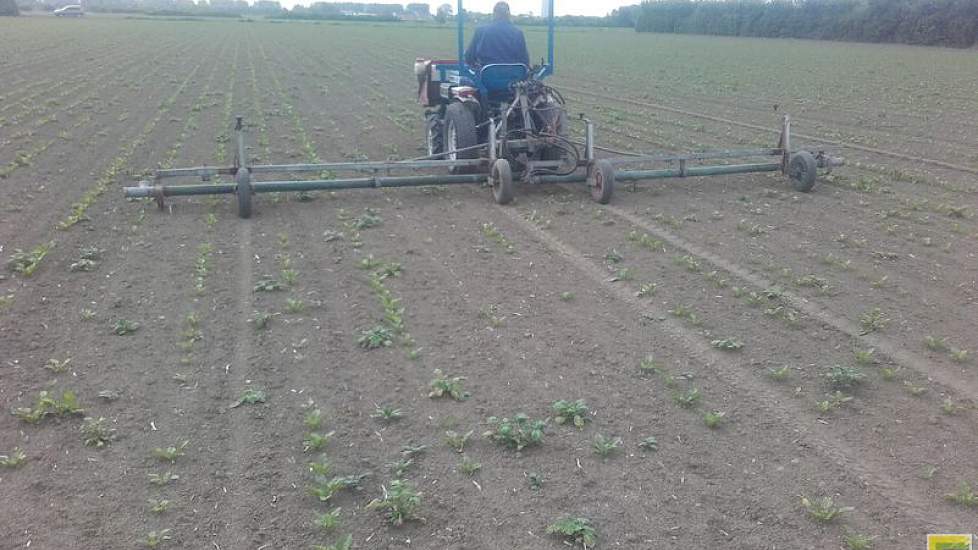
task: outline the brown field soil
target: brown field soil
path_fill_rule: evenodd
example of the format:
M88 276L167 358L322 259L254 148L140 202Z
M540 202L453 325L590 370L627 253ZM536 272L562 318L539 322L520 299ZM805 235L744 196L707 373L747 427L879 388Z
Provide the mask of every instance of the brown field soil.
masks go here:
M923 549L927 532L978 532L976 394L978 123L972 77L978 69L973 52L900 47L643 35L623 31L569 30L560 34L557 87L565 87L571 113L585 112L596 122L602 146L633 151L673 151L775 144L780 114L790 112L803 146L835 145L850 165L822 179L813 194L796 194L780 175L735 176L620 185L610 206L597 206L579 186L519 188L515 206L498 207L479 186L258 196L253 220L238 220L230 198L171 200L162 212L152 202L123 200L121 189L160 167L231 164L233 116L245 116L251 163L413 158L421 154L421 108L414 104L411 65L416 55L451 56L452 30L408 26L216 21L146 21L104 16L75 21L28 17L0 22L0 256L52 244L30 275L10 268L0 275L0 408L35 408L40 393L75 392L83 412L45 415L36 423L0 414L0 548L139 548L160 537L159 548L313 548L352 535L354 548L529 549L565 547L546 527L562 517L587 518L597 531L597 548L847 548L846 536L873 537L873 548ZM516 452L484 437L490 416L546 420L542 443ZM367 506L400 476L423 494L415 517L396 527ZM308 464L325 459L331 476L367 476L323 501L309 492L319 483ZM464 378L465 401L428 397L435 370ZM585 400L588 421L581 429L556 423L552 402ZM818 521L801 503L825 497L846 510L831 521ZM367 350L357 345L363 331L387 324L393 345ZM84 418L105 419L107 445L85 446ZM445 432L473 433L460 454L445 443ZM850 386L830 382L833 366L862 377ZM598 436L621 442L603 459L593 449ZM336 508L340 523L328 530L312 522ZM401 410L396 421L374 417L383 406ZM122 320L138 326L130 335L115 334ZM716 348L721 339L744 345L735 352ZM540 52L544 34L531 31L531 47ZM333 435L315 450L310 433ZM465 459L482 467L470 476L460 468ZM705 416L720 412L723 422L711 429ZM159 486L149 476L177 476ZM172 445L172 461L156 456ZM639 446L653 436L658 449Z

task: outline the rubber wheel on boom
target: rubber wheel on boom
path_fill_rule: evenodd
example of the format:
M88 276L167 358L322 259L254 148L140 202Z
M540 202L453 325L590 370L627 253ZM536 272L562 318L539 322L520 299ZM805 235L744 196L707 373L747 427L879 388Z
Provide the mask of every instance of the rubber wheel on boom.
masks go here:
M789 160L788 175L795 190L806 193L811 191L815 185L817 172L817 163L815 158L809 151L801 151L792 155Z
M497 159L491 167L489 182L496 203L500 205L506 205L512 202L514 198L513 181L511 168L509 162L505 159Z
M615 181L615 172L614 168L608 160L599 160L588 168L587 183L591 193L592 199L600 204L608 204L613 194Z
M238 212L239 217L243 219L247 219L251 217L252 213L252 200L253 190L251 184L250 170L246 168L239 168L236 174L236 192Z
M470 108L461 102L456 102L449 105L446 109L443 123L444 135L442 143L445 151L456 151L469 148L478 145L478 136L474 114ZM457 160L476 159L480 155L478 150L473 149L447 155L447 160ZM474 167L454 167L449 170L454 174L462 174L473 173L479 170Z
M434 156L444 152L443 142L444 136L443 123L437 112L431 112L426 115L425 126L425 143L428 156Z

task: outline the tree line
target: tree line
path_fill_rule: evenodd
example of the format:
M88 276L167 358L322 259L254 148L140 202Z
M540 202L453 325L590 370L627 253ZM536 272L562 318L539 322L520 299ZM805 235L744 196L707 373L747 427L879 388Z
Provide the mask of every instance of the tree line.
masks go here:
M650 0L641 4L635 25L639 32L683 33L734 36L796 38L849 41L897 43L968 48L978 44L978 0Z

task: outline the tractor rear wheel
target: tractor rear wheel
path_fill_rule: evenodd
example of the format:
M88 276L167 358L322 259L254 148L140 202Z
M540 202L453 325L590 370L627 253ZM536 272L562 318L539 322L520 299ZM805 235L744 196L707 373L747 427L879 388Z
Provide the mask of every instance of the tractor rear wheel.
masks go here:
M795 190L806 193L811 191L815 185L817 172L817 162L813 155L807 151L801 151L792 155L789 161L788 175Z
M613 194L615 179L615 171L611 163L606 160L599 160L588 168L587 183L591 193L592 199L600 204L608 204Z
M490 174L489 183L492 189L493 195L497 204L504 205L511 203L514 197L512 174L511 168L509 162L505 159L497 159L492 165Z
M443 146L446 152L452 152L447 155L447 160L457 160L476 159L479 155L479 151L475 149L468 149L478 145L478 138L475 118L471 109L463 103L456 102L449 105L446 110L443 124L444 132ZM472 167L454 167L450 171L455 174L472 173L478 171Z

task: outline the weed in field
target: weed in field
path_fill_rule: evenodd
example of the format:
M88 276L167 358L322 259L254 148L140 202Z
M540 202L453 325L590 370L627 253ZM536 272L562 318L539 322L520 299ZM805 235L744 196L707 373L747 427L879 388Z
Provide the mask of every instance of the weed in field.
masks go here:
M165 542L172 540L170 535L171 529L162 529L157 531L156 530L149 532L143 542L143 544L149 548L156 548Z
M571 423L579 429L583 429L587 422L591 420L589 416L589 408L583 400L569 401L559 400L552 403L552 409L555 414L555 421L558 425L562 425L566 423Z
M12 469L17 468L26 463L27 457L23 450L16 446L9 455L4 455L0 454L0 467Z
M674 263L682 267L688 271L692 273L698 273L702 271L702 267L697 260L689 255L674 258Z
M825 496L825 497L810 499L807 497L801 497L801 503L812 519L821 523L827 523L832 522L837 519L843 514L853 511L854 507L846 507L836 505L832 497Z
M639 369L642 374L657 374L662 372L662 367L655 359L651 354L642 359L639 365Z
M879 331L883 329L891 322L879 308L875 308L860 315L860 323L863 329L863 334L866 334Z
M595 454L605 459L621 450L622 440L619 438L610 438L600 434L598 434L592 443L592 448Z
M932 480L936 474L939 470L938 466L928 464L923 466L920 471L918 475L921 479L928 480Z
M218 220L217 216L213 213L208 213L205 217L205 223L208 228L212 228L217 224Z
M863 366L867 366L875 364L875 349L871 349L865 350L854 350L855 360L857 364Z
M847 270L851 269L851 260L843 260L831 253L822 258L822 263L827 266L834 267L841 270Z
M948 350L947 338L938 338L934 336L926 336L924 342L926 348L931 351L939 352L943 352Z
M919 385L909 380L904 380L903 385L905 390L910 394L915 397L921 396L928 391L927 387L923 385Z
M267 329L272 319L273 315L265 312L259 312L257 311L252 314L251 322L256 330L263 330Z
M24 251L20 249L16 249L7 264L9 270L27 277L31 276L39 266L41 262L54 246L54 241L48 243L39 245L28 251Z
M83 321L86 321L94 319L96 315L95 311L88 308L83 308L80 312L80 316Z
M254 292L270 292L279 291L283 290L283 286L278 280L269 278L263 278L256 283L254 287Z
M613 280L616 281L630 281L634 279L634 275L633 271L629 268L621 268L616 271Z
M445 432L444 440L447 446L454 450L458 453L462 453L464 451L464 447L474 432L475 431L470 431L464 434L462 434L451 430Z
M329 477L332 472L332 465L324 454L317 462L312 462L308 463L309 471L316 477L320 477L324 478Z
M458 463L457 468L459 472L467 476L472 476L476 473L482 468L482 464L474 461L463 455L462 460Z
M724 351L737 351L741 350L745 346L742 342L729 338L724 339L719 339L711 341L711 345L715 348Z
M69 272L89 272L94 270L97 264L95 261L88 259L82 258L74 262L69 265Z
M280 277L283 282L290 287L294 287L298 281L298 277L299 273L294 269L288 268L286 269L282 269L280 273Z
M541 490L544 484L544 479L542 475L537 473L529 472L526 477L531 490L537 491Z
M573 301L575 297L574 293L567 291L569 292L562 292L560 295L560 300L566 302L568 302Z
M322 450L328 443L335 432L332 431L327 433L311 432L306 435L303 441L304 452L317 451Z
M118 319L113 326L113 333L120 336L124 336L133 334L140 328L140 324L135 322L124 319Z
M310 430L318 430L322 425L322 412L319 408L310 410L305 414L304 419L304 425Z
M648 436L641 441L638 446L644 451L649 452L658 452L658 442L656 436Z
M351 550L352 548L353 538L351 534L347 534L339 539L335 544L327 545L313 545L312 550Z
M390 329L382 325L377 325L370 329L361 331L361 335L357 341L358 345L364 349L370 350L383 347L388 347L393 344L394 336Z
M945 415L953 415L957 413L962 408L953 402L952 398L946 398L942 403L941 407L942 411Z
M171 446L164 448L155 448L152 453L154 457L158 458L159 460L174 463L179 458L185 455L185 450L189 444L189 440L185 440L180 444L176 446Z
M150 507L150 511L157 514L161 514L167 511L171 507L172 503L169 499L159 499L151 498L147 500Z
M402 479L414 464L413 460L406 458L401 458L394 462L386 465L395 479Z
M480 308L479 317L488 321L490 326L495 328L504 325L504 319L497 315L499 311L499 306L496 304L489 304Z
M80 430L83 437L84 445L99 448L109 445L114 436L114 430L109 427L108 422L104 417L94 418L88 417L83 420Z
M483 235L488 239L494 242L508 254L515 254L515 247L511 241L505 237L493 223L488 222L483 224L481 230Z
M358 488L367 476L367 474L357 474L348 476L338 476L330 478L316 476L312 485L308 490L309 494L316 497L321 502L328 502L334 495L343 490L353 489Z
M857 387L865 382L865 375L858 367L833 366L825 376L832 388L838 390L847 390Z
M416 515L422 500L422 493L418 492L410 482L403 480L393 480L388 487L382 487L383 494L381 498L375 499L366 505L367 510L382 510L391 524L397 526L408 520L418 519Z
M646 232L641 234L636 231L631 231L626 238L627 240L634 243L643 248L654 251L665 251L665 247L663 242L654 238Z
M883 380L889 382L895 380L897 375L897 369L886 367L880 369L880 373Z
M368 271L373 270L377 268L383 264L382 260L376 259L372 254L363 258L357 263L357 267L362 270Z
M246 388L240 398L230 405L229 408L236 408L245 404L252 404L265 403L267 399L267 395L264 390L252 388Z
M384 280L390 278L398 277L403 271L401 263L391 262L382 264L375 274L379 279Z
M383 406L377 405L374 412L370 417L387 422L392 422L400 419L403 417L403 413L401 409L387 405Z
M379 226L384 222L374 209L366 208L364 213L352 220L351 226L358 231Z
M728 281L722 277L722 276L718 271L714 270L705 276L707 280L711 282L714 286L719 289L726 288L728 285Z
M541 444L544 436L545 422L538 420L531 420L526 414L520 413L511 418L504 418L500 419L494 416L488 418L487 423L491 428L482 434L491 440L519 451L529 446Z
M452 377L446 376L441 369L435 369L434 374L434 379L429 383L431 390L429 393L429 398L436 398L449 397L457 401L463 401L469 398L469 393L463 390L463 384L465 377L458 376Z
M871 550L873 547L874 541L876 537L855 533L849 533L843 536L843 543L845 544L846 550Z
M421 444L419 445L411 443L409 444L403 445L400 452L404 457L411 458L418 456L425 453L428 449L428 445Z
M148 479L151 484L159 487L167 485L175 481L179 480L179 476L168 471L161 474L153 473L148 474Z
M962 349L952 349L948 352L952 360L957 363L963 363L967 362L969 354L968 350Z
M204 243L198 246L198 254L195 260L194 269L195 276L194 279L194 286L197 294L202 294L205 290L205 282L210 269L211 264L210 259L213 249L212 245L208 243Z
M657 283L643 283L640 287L636 294L637 297L642 298L650 297L655 295L657 291Z
M313 521L313 525L325 531L331 531L339 526L340 520L341 508L334 508L328 512L321 513L317 513L315 518Z
M38 423L46 417L50 415L59 416L65 416L79 414L85 412L78 403L76 394L70 390L64 390L60 398L55 397L55 394L47 391L40 391L34 407L18 408L14 410L14 415L25 422L32 423Z
M707 427L711 429L716 429L722 427L727 421L725 412L717 410L715 411L705 413L704 418L704 422Z
M572 544L579 544L586 550L595 546L597 542L597 532L591 525L590 520L586 518L574 517L576 518L569 517L560 519L547 527L546 532L561 537Z
M768 369L767 376L771 379L777 382L783 382L789 379L791 374L790 367L786 365L778 369Z
M66 359L62 360L54 359L56 358L49 359L45 366L45 368L53 372L58 374L66 372L71 361L71 357L67 357Z
M291 314L296 314L300 313L304 311L306 306L303 300L295 298L286 298L286 311Z
M615 248L605 254L605 262L609 264L621 264L624 260L624 256L619 252Z
M844 405L852 401L854 397L846 395L840 391L837 391L827 397L829 398L816 403L817 410L822 413L827 413Z
M963 481L959 486L956 492L946 495L946 499L958 505L969 507L978 507L978 495L969 483Z
M701 393L697 388L693 387L683 392L678 392L673 394L673 400L680 406L687 409L697 406L701 399Z

